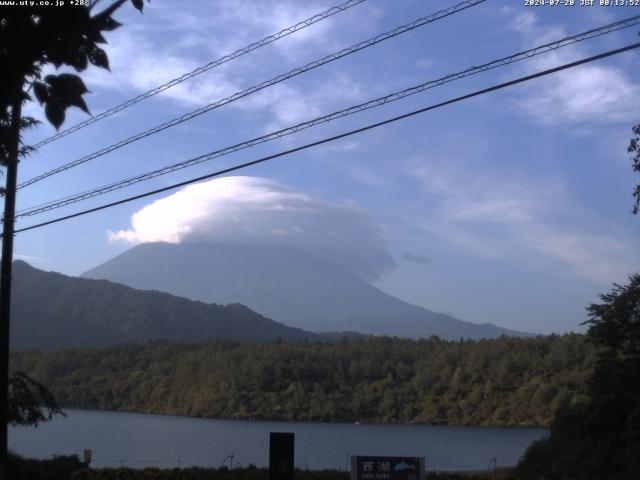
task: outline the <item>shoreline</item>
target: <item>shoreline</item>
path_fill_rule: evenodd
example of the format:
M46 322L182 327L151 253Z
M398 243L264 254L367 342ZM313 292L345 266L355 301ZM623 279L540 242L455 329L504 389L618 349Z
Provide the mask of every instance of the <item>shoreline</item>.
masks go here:
M143 415L163 417L172 417L184 419L199 420L205 420L225 422L277 423L288 423L306 425L342 425L365 426L404 427L416 427L447 428L447 429L458 428L495 429L549 430L550 427L534 425L481 425L459 424L433 424L416 422L406 423L395 422L343 421L339 420L333 421L319 421L275 419L237 418L224 418L197 416L182 415L171 413L147 412L124 410L103 410L97 409L60 406L62 412L70 411L138 415Z

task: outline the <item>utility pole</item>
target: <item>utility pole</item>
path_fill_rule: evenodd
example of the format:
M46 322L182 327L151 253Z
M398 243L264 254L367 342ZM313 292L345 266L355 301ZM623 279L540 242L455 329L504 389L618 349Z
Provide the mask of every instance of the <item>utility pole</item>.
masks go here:
M8 433L9 367L10 327L11 288L13 251L16 189L20 138L22 91L22 83L15 93L15 99L12 106L9 144L6 174L5 204L4 206L2 244L2 256L0 268L0 480L7 480L8 446Z
M489 475L491 472L491 466L493 463L493 480L497 480L497 457L492 457L489 462L488 468L489 472Z

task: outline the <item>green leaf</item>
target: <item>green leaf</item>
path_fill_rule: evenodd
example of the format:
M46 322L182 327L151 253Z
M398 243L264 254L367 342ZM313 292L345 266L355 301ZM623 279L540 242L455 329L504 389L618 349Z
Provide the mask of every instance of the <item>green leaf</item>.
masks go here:
M89 110L82 96L88 91L81 78L73 74L63 74L59 75L47 75L44 80L48 84L45 112L47 117L52 124L58 128L64 120L64 113L69 106L74 106L89 114Z
M90 42L97 43L106 44L107 42L103 35L102 34L98 25L94 25L91 30L88 34L88 38Z
M69 105L79 108L85 112L85 113L90 114L90 112L84 100L81 96L78 96L69 100Z
M33 87L34 93L37 99L41 105L49 98L49 94L48 87L43 83L37 81L33 83Z
M73 66L75 70L79 72L84 70L88 67L87 55L83 47L79 47L73 54L69 59L68 63Z
M100 48L94 45L90 50L88 54L88 58L91 63L96 66L110 70L108 58L106 52Z
M60 75L49 75L44 79L49 85L49 103L56 105L64 111L71 106L75 106L81 109L87 113L90 113L82 95L88 91L81 78L73 74L62 74Z
M72 74L62 74L58 75L47 75L44 80L49 84L52 95L61 95L65 96L78 94L81 95L89 92L81 78L79 76Z
M110 17L106 17L102 22L101 26L101 30L108 31L112 31L116 29L122 25L122 24Z
M20 128L22 130L33 128L37 126L41 125L42 122L39 121L32 117L27 116L23 116L21 119Z
M57 129L61 126L64 121L65 117L65 113L64 109L61 105L56 102L48 101L45 107L45 114L50 123Z

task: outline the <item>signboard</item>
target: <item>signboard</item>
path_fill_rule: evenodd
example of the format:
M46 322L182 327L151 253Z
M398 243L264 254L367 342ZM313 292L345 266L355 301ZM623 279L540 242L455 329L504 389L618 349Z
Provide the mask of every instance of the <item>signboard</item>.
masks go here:
M351 456L351 480L424 480L425 476L425 464L424 457L393 457L371 456Z
M269 463L269 480L294 480L294 449L295 437L294 433L288 433L270 432Z

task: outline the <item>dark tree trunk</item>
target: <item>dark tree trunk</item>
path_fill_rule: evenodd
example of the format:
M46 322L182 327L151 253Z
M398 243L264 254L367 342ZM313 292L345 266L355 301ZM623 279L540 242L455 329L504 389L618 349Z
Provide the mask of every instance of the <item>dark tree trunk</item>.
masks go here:
M3 223L2 250L2 258L0 268L0 480L7 480L8 438L8 409L10 322L11 292L13 249L15 204L21 117L21 102L22 88L20 88L12 107L11 120L11 138L9 148L9 157L7 161L5 200Z

